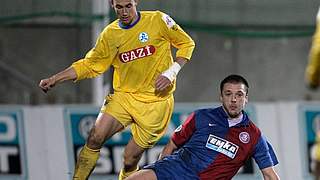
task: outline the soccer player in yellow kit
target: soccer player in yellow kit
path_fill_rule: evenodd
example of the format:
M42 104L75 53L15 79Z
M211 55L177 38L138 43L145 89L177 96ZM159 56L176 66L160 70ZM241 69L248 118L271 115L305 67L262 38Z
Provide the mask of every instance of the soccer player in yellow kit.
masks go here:
M307 84L309 88L314 89L318 88L320 83L320 7L317 14L316 23L316 28L315 32L313 36L311 47L309 54L309 61L306 68L305 75L305 79ZM320 180L320 129L317 127L315 147L315 150L312 158L315 162L315 166L313 174L314 174L316 180Z
M116 133L131 125L131 129L132 137L125 148L123 158L123 167L120 172L119 179L123 179L132 173L138 170L138 163L144 151L149 148L153 147L158 140L162 137L170 120L174 105L173 94L175 87L175 80L178 73L182 66L190 59L195 46L194 42L171 17L159 11L137 11L136 7L138 0L112 0L111 4L119 18L107 26L100 35L94 48L89 51L83 59L77 61L66 69L50 77L40 81L39 86L42 90L46 91L50 90L53 86L66 80L72 80L76 81L87 78L93 78L103 73L112 66L114 68L113 79L113 83L114 93L107 96L94 125L91 130L85 145L82 149L77 161L73 179L87 179L94 168L99 155L100 148L102 147L103 143ZM177 47L175 62L171 54L171 46Z

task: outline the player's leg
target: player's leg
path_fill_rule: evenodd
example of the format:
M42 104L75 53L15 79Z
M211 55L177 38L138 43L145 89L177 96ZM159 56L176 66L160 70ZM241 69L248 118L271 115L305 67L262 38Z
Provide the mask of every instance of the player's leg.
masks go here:
M121 104L123 101L118 93L112 95L108 95L105 100L104 104L101 109L101 112L98 117L94 125L91 130L85 146L81 151L77 161L74 177L74 179L84 180L88 177L95 166L96 162L99 157L99 152L104 142L117 132L121 130L129 124L131 123L132 119L131 117L123 107Z
M316 161L315 163L314 176L315 180L320 180L320 161Z
M143 169L131 175L127 178L124 180L157 180L157 177L155 173L152 169Z
M94 125L91 130L87 140L86 144L82 149L80 152L76 165L73 179L76 180L86 180L93 170L99 157L100 150L102 146L106 139L109 139L112 135L121 130L125 127L124 126L112 116L107 113L100 113Z
M122 180L130 174L138 170L137 165L145 149L152 148L156 143L163 135L170 121L173 108L173 98L168 98L167 100L151 103L146 103L137 101L133 99L130 100L130 113L134 119L134 123L131 124L131 128L132 138L128 144L125 149L123 167L119 175L119 180Z
M123 156L123 167L120 172L119 175L119 180L122 180L129 176L131 174L137 171L138 171L139 167L138 168L138 163L142 156L145 149L141 147L132 139L131 139L127 145L126 145Z

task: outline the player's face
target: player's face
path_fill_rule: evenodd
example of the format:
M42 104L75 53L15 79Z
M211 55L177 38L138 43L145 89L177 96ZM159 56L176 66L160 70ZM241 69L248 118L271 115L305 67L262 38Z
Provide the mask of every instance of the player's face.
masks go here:
M230 118L235 118L239 117L240 114L241 116L242 111L247 103L248 101L248 96L246 92L246 87L244 84L240 83L225 83L222 90L222 94L220 95L220 99L226 112L227 112Z
M137 10L136 8L137 4L136 0L113 0L113 4L112 5L118 17L122 24L126 25L130 25L137 17Z

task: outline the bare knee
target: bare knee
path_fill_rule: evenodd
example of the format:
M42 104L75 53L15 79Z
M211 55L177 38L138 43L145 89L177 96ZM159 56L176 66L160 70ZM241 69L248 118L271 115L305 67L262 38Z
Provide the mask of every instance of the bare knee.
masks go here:
M97 133L96 128L98 127L94 126L93 125L92 129L91 129L86 143L89 148L94 149L100 149L102 146L105 140L105 138L103 134L101 134Z

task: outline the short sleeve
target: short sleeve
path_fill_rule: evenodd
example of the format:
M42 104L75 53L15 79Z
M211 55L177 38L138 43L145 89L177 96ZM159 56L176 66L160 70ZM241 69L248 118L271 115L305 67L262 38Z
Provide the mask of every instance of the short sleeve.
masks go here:
M262 169L273 166L277 164L278 164L278 160L273 149L271 145L266 139L264 136L260 136L260 137L255 147L253 157L255 160L260 169Z
M195 113L191 113L193 114L189 115L185 122L177 128L171 138L174 143L179 147L180 147L188 141L192 135L196 128L195 125Z

